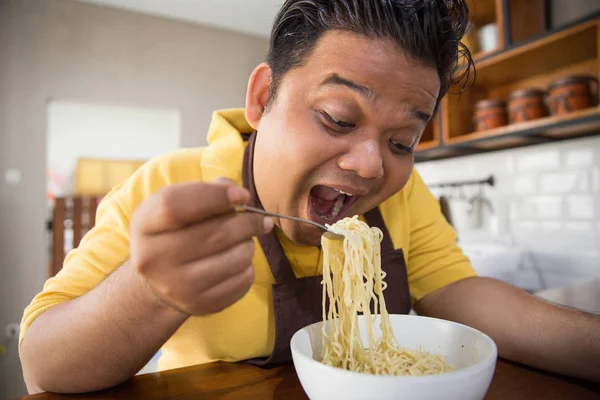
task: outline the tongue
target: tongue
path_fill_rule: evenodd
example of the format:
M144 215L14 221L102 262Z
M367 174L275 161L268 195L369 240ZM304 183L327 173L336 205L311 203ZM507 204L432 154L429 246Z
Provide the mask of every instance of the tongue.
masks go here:
M316 196L312 196L312 205L317 213L318 215L322 216L331 214L336 202L334 201L327 200L320 198Z
M331 202L336 200L339 195L340 197L340 193L334 189L333 188L321 185L317 185L311 190L311 194L316 197L323 200L329 201Z
M321 185L316 185L311 191L311 205L318 216L334 216L333 213L338 214L342 203L338 204L340 199L343 199L343 196L333 188Z

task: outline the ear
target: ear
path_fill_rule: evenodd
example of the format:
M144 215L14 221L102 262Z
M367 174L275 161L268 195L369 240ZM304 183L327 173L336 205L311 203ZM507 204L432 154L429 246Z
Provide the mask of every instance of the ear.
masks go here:
M260 63L254 70L249 79L246 96L245 115L246 119L253 129L257 130L261 119L265 110L269 94L271 79L271 67L266 63Z

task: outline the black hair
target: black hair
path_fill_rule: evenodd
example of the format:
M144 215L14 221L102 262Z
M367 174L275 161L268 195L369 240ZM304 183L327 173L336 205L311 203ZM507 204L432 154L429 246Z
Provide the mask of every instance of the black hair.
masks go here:
M268 105L275 99L282 77L291 69L302 66L309 56L321 36L329 30L335 29L349 31L373 38L390 39L411 57L428 66L434 67L438 72L441 84L438 103L447 92L451 84L463 81L463 88L469 80L470 71L474 66L469 50L460 42L467 28L469 20L469 10L466 0L286 0L277 15L272 29L269 48L266 60L272 71L271 84Z

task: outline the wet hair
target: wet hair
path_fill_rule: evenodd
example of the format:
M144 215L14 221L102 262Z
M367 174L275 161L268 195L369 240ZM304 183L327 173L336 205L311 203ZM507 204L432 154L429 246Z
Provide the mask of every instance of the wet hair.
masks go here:
M278 88L284 75L291 70L301 66L308 58L322 35L331 29L343 30L363 35L373 39L388 39L397 44L400 50L405 52L409 57L437 70L441 84L438 103L447 92L451 84L462 82L461 89L465 88L474 65L468 49L460 42L468 26L469 9L466 0L286 0L277 15L272 29L266 61L273 72L267 108L276 97Z

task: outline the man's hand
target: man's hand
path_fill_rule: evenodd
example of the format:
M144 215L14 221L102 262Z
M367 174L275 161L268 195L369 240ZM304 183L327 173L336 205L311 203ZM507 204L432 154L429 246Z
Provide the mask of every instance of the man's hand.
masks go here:
M254 249L251 237L272 230L273 222L255 214L235 212L235 206L248 201L249 193L227 181L210 183L189 183L165 187L148 198L139 206L131 220L130 249L131 260L119 267L87 293L52 307L39 316L27 331L20 352L25 378L30 393L45 391L64 393L89 392L113 386L133 376L179 328L190 315L216 312L234 303L246 293L252 284L254 275L251 261ZM112 233L105 229L95 233L97 240Z
M455 321L476 328L489 335L497 344L500 356L524 364L558 373L600 382L600 317L576 310L554 305L506 283L493 279L476 277L462 280L437 291L420 300L415 306L415 310L420 314Z
M273 227L273 219L250 213L237 213L234 206L245 204L250 197L247 191L224 179L214 183L187 183L167 187L151 196L136 210L131 223L131 261L136 271L142 275L155 294L167 304L188 314L200 315L217 312L229 306L245 295L254 281L254 270L251 262L254 252L253 237L269 232Z

